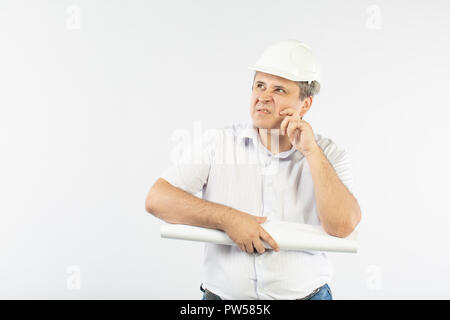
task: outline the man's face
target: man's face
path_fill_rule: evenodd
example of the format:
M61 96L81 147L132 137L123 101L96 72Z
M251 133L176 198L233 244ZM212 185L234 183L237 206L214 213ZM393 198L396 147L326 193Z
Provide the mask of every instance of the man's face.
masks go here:
M268 129L270 128L279 129L284 116L280 116L279 112L287 108L293 108L300 111L301 101L299 97L300 89L296 82L277 76L257 71L253 84L251 99L250 112L255 127ZM269 113L265 113L262 111L257 111L261 109L267 109Z

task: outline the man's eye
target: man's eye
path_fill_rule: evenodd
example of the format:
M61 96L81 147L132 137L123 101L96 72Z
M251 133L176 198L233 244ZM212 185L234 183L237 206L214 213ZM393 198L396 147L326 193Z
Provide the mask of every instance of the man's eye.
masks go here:
M259 88L263 87L263 85L261 84L257 84L258 89Z
M279 92L285 93L285 90L284 90L280 88L276 89L277 90L281 90Z

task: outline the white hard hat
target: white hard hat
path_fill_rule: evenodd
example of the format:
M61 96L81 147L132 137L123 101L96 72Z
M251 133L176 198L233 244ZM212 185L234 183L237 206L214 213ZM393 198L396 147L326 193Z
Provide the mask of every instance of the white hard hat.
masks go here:
M320 76L321 70L319 62L317 58L313 53L310 47L299 41L295 40L287 40L275 44L267 48L253 67L249 67L249 69L266 73L282 77L294 81L308 81L309 84L314 80L320 82Z

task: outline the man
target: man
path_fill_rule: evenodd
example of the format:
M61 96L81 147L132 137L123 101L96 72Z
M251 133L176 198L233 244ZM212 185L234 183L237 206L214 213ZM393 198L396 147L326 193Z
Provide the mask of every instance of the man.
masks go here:
M346 150L339 149L333 141L314 133L311 126L303 118L311 107L314 95L319 92L320 70L319 64L309 47L298 41L291 40L278 43L268 48L252 69L255 73L252 89L250 112L252 123L237 124L219 129L215 135L207 135L200 146L184 153L175 163L163 173L150 190L146 200L146 210L166 222L191 225L224 230L237 246L229 246L206 243L204 264L205 278L200 288L205 293L203 299L332 299L331 292L327 283L331 280L333 268L325 253L304 251L280 251L277 242L262 228L266 219L320 225L332 236L345 237L351 234L361 219L361 212L357 201L351 192L351 169ZM192 151L200 153L202 162L194 161L188 156ZM203 190L203 200L193 195ZM264 249L263 240L271 246L270 250Z

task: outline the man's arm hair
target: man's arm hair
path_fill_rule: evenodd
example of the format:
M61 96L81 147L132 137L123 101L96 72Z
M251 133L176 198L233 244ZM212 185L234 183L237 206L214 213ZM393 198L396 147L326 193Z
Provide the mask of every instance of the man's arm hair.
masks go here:
M199 198L183 190L172 185L164 179L158 178L148 193L145 203L146 211L163 220L166 222L176 224L183 224L216 229L224 230L225 224L228 217L236 210L230 207Z

